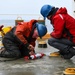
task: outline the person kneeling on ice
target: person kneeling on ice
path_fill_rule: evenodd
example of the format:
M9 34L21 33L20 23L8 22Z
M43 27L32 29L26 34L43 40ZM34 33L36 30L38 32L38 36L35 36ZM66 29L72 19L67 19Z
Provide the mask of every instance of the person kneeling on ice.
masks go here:
M53 47L58 49L60 54L66 59L68 59L72 58L75 54L75 48L72 47L75 46L75 19L71 16L69 15L66 8L65 7L63 8L64 7L58 8L57 7L46 4L47 5L43 5L41 8L40 12L41 14L44 18L45 20L47 17L48 21L49 19L53 27L53 31L50 33L51 37L48 41L48 44L52 46Z
M45 25L41 24L39 24L37 20L31 19L33 20L31 20L28 22L19 22L18 25L17 25L11 29L12 30L5 34L5 35L2 40L3 44L5 49L1 51L0 52L0 57L9 58L18 58L33 55L31 54L35 54L35 50L34 50L36 42L35 44L35 42L38 37L42 38L47 32L47 29Z

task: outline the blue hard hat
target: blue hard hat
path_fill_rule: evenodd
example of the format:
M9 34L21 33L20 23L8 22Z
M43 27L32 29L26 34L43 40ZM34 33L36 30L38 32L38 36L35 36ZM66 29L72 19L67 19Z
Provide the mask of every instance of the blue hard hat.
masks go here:
M41 14L44 18L45 20L46 18L49 14L51 11L53 7L54 6L49 5L46 5L42 6L42 7L40 11Z
M36 27L38 31L39 37L41 38L47 33L47 29L45 25L37 23L36 22Z

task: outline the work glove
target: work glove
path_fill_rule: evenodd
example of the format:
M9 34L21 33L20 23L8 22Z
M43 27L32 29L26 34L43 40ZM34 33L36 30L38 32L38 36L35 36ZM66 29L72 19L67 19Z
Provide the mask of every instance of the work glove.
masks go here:
M31 45L29 45L28 48L30 50L29 55L31 55L35 54L34 47Z
M30 50L29 55L34 55L35 53L35 51L31 51Z
M28 48L30 51L34 51L34 47L31 45L29 45Z

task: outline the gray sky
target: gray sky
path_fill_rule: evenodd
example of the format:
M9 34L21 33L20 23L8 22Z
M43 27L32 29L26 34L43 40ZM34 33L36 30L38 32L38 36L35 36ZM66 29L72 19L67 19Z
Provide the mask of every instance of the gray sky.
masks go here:
M0 0L0 14L40 14L40 8L42 7L42 5L44 5L44 4L50 4L55 6L59 6L60 7L60 6L66 6L68 8L70 7L71 4L70 0L67 0L65 1L65 0ZM69 2L67 3L67 2ZM68 4L69 3L69 4Z
M44 4L48 4L58 7L66 7L70 15L71 14L72 16L72 1L70 0L0 0L0 24L2 24L6 26L8 25L12 25L10 21L8 22L11 24L6 23L5 21L7 20L15 20L19 17L20 17L24 20L27 21L25 20L29 20L33 18L35 19L39 19L40 16L38 15L42 15L40 13L40 9ZM46 24L47 27L49 32L53 29L52 28L49 21L47 19ZM21 15L24 14L26 15ZM4 21L2 20L6 20Z

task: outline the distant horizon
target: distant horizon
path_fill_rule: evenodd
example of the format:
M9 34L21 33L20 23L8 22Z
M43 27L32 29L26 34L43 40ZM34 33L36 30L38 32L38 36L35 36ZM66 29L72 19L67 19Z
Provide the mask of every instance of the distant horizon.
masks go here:
M11 19L7 20L0 20L0 25L4 25L4 27L11 26L13 26L11 27L15 26L15 20L9 20ZM49 21L47 19L45 23L45 24L48 30L48 32L50 32L54 29L53 28ZM25 20L23 21L27 21L29 20Z
M41 7L46 4L49 4L56 7L66 7L68 11L69 14L73 15L72 5L72 1L70 0L61 0L63 1L59 0L42 0L42 2L39 0L0 0L0 20L3 19L1 20L6 19L4 20L9 19L14 19L14 20L19 16L23 17L21 18L26 20L33 19L31 18L37 19L41 16L40 11Z

